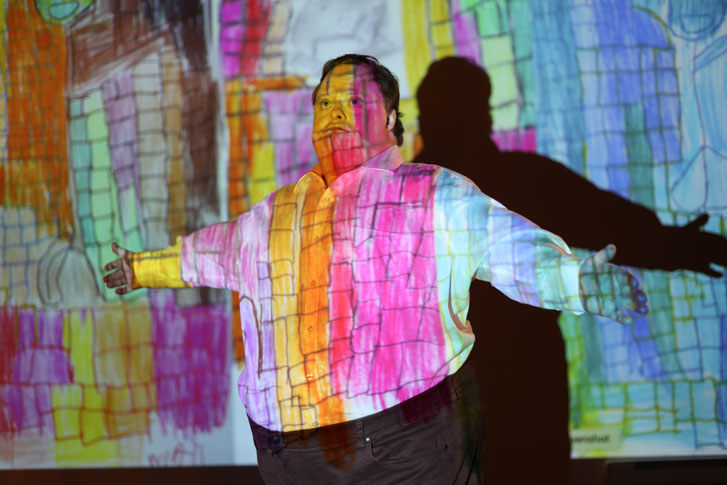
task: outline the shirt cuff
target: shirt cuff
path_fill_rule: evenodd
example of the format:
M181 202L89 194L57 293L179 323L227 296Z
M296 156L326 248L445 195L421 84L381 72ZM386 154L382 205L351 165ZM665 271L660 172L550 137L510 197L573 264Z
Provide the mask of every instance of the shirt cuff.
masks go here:
M582 259L574 256L568 258L563 264L561 268L563 285L566 294L568 298L567 302L569 311L577 314L581 314L585 312L580 295L580 270Z
M178 237L175 244L163 250L132 253L130 257L130 263L134 274L135 280L134 289L141 287L152 288L183 288L191 286L183 281L181 273L181 238Z

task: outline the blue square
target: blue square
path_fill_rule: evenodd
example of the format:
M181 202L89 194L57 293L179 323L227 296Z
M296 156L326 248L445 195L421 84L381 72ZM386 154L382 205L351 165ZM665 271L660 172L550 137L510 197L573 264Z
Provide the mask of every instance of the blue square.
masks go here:
M617 66L620 71L639 71L640 51L638 48L632 48L619 48L617 57L616 55Z
M651 148L652 158L655 163L664 163L666 160L666 152L662 135L660 131L656 130L652 130L648 133Z
M664 129L664 139L666 147L666 153L667 161L677 161L681 160L681 154L679 133L678 129L674 128L670 128L668 129Z
M625 144L625 137L621 134L606 134L606 142L609 148L609 159L608 161L609 165L623 165L627 164L628 160Z
M665 69L674 68L674 53L670 49L665 51L657 51L657 63L659 68Z
M621 193L628 192L629 184L629 175L626 167L610 167L608 173L609 171L609 189L613 191Z
M612 106L604 107L603 110L604 130L608 131L612 131L623 132L625 129L623 114L623 112L620 106L616 105L617 106Z
M596 185L604 189L608 189L609 185L607 168L602 165L597 165L593 167L589 166L588 169L588 179Z
M635 339L640 340L645 339L651 336L651 332L650 325L648 319L639 318L634 322L632 326L634 333ZM649 356L651 354L644 354Z
M584 5L582 6L572 7L569 12L571 19L573 24L593 24L594 18L593 10L590 5Z
M586 134L595 134L600 133L604 130L603 115L600 107L586 107L583 111L583 115L585 120L586 126Z
M646 128L649 129L657 128L661 127L661 120L659 111L659 107L658 98L654 96L650 96L643 99L643 104L646 124Z
M573 31L577 48L593 48L599 45L599 40L595 30L592 24L573 24Z
M652 49L645 48L641 50L641 70L649 70L653 68L654 64L654 53Z
M608 149L605 138L601 133L597 135L588 137L586 141L586 162L589 167L595 165L603 167L607 164L608 156Z
M611 73L603 73L600 77L600 100L602 104L614 104L618 103L618 95L617 91L618 87L618 79L616 75Z
M659 93L674 94L678 93L678 84L676 74L676 72L672 70L661 70L657 71L658 81L658 89Z
M578 50L577 56L579 65L580 72L593 72L597 71L596 52L595 50L587 49Z
M614 49L605 47L600 49L599 54L599 67L598 65L600 71L614 71L616 68L616 62Z
M642 73L642 90L644 95L653 95L657 93L656 78L656 74L652 71L647 71Z
M599 82L597 74L583 74L581 78L581 83L583 91L583 104L587 106L599 105Z
M637 73L628 72L619 74L619 91L621 103L626 103L630 104L639 102L641 98L641 76Z
M677 96L660 96L660 105L661 109L660 113L663 126L672 127L678 127L680 123L680 104Z

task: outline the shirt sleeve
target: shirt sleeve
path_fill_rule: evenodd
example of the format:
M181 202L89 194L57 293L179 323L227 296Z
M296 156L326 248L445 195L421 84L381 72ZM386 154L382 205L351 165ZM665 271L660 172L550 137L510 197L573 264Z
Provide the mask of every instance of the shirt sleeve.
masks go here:
M484 194L466 178L455 175L453 194L458 201L454 211L450 211L450 236L456 240L451 243L459 254L468 254L467 263L471 274L478 279L487 281L509 297L520 302L549 309L567 310L577 313L584 312L579 293L579 275L581 259L574 256L566 243L557 235L542 229L526 218L505 208L502 204Z
M178 237L174 245L162 250L149 251L134 253L130 254L130 264L134 272L135 282L133 289L142 287L151 288L182 288L190 286L182 279L181 272L180 258L181 250L181 238Z
M242 220L249 219L245 213L237 220L211 225L182 238L181 245L181 275L183 280L194 286L202 286L239 291L239 277L240 253L242 245L240 225Z

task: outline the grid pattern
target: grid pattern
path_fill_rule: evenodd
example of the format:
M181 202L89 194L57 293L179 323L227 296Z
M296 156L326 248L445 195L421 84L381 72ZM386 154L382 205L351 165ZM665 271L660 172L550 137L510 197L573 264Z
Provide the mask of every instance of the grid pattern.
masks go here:
M3 76L3 100L0 112L2 123L0 127L0 200L3 206L32 206L36 213L35 218L39 224L35 229L51 234L57 233L66 234L72 232L73 220L70 202L67 196L68 180L65 119L66 109L63 97L63 84L56 81L65 77L66 53L63 28L46 24L33 6L24 1L10 1L4 11L5 23L2 27L4 37L3 54L0 59Z
M579 260L566 254L568 249L562 241L488 199L466 179L434 166L404 164L395 146L368 161L364 169L344 174L328 189L320 176L311 172L294 185L283 187L234 221L205 228L182 240L182 276L191 284L238 290L242 331L246 338L246 367L240 382L240 392L252 420L272 430L294 430L334 424L385 409L428 389L461 367L473 341L471 328L465 324L469 286L475 272L518 301L550 307L581 309L578 288Z
M155 296L151 312L146 305L125 306L122 310L45 310L5 308L0 313L0 405L0 435L9 436L32 433L52 437L59 447L81 445L90 446L95 443L148 433L153 412L159 416L163 426L177 430L207 431L220 426L224 420L228 390L227 366L229 355L226 318L223 307L177 309L172 294Z
M704 211L682 195L686 193L705 201L710 190L706 180L695 174L683 153L700 163L711 148L693 148L711 131L703 123L703 117L689 104L695 94L682 91L694 89L688 80L699 56L680 41L674 42L676 30L668 31L655 17L667 18L667 12L614 7L610 2L549 2L543 15L561 15L559 21L534 23L546 58L555 54L547 51L549 37L557 25L570 44L559 43L556 77L546 81L566 83L575 76L580 79L579 109L568 108L577 98L559 98L562 104L547 111L538 128L539 150L554 156L567 152L571 129L559 128L566 116L582 116L582 125L573 127L584 140L583 172L595 183L655 210L663 222L683 224L695 216L683 212L686 207ZM622 439L658 436L666 450L697 450L724 446L727 435L724 351L724 280L710 280L692 273L641 271L642 283L649 297L650 315L627 328L588 318L561 317L561 322L569 353L571 396L572 427L616 426L622 430ZM714 213L708 230L724 233L720 216ZM570 29L562 29L562 16L568 16ZM710 111L710 106L700 103L696 109ZM546 71L536 72L541 77L552 75ZM572 168L577 168L572 159L567 161ZM686 134L688 145L682 143Z
M9 2L4 12L1 65L4 78L0 114L0 201L0 424L0 436L7 443L0 455L1 466L42 466L137 465L145 463L146 439L159 423L163 433L213 433L226 423L230 369L228 313L217 295L194 290L159 295L144 291L122 302L111 291L99 294L101 267L115 256L109 251L112 240L130 249L165 247L171 239L219 218L213 193L216 182L216 140L217 104L207 102L217 91L208 66L190 65L171 25L149 24L141 2L94 2L67 28L42 21L31 2Z

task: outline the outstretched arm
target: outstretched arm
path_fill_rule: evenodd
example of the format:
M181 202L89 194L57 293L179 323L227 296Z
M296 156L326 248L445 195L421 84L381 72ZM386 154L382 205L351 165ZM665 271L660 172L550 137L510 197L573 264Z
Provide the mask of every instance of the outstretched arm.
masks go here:
M601 315L625 324L633 323L634 318L633 314L644 315L648 314L647 298L635 276L621 267L608 263L615 257L616 249L615 245L610 245L583 260L579 274L579 286L581 301L585 310L590 313Z
M144 287L151 288L181 288L191 286L182 279L181 270L181 240L177 239L175 244L163 250L151 251L135 253L124 248L115 243L112 244L112 249L119 258L107 264L103 270L112 272L103 277L107 288L115 288L115 292L120 295L126 294L138 288Z

